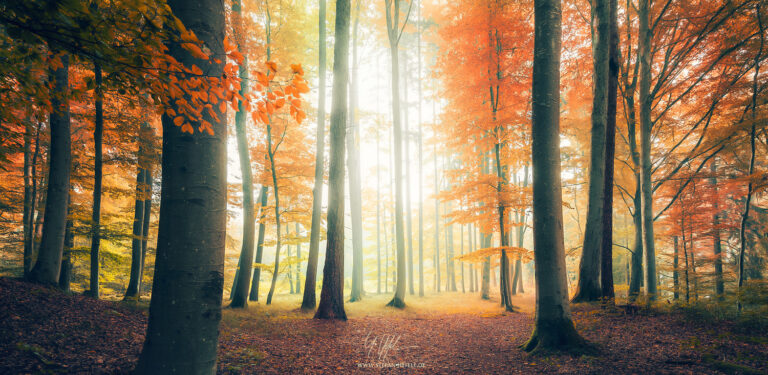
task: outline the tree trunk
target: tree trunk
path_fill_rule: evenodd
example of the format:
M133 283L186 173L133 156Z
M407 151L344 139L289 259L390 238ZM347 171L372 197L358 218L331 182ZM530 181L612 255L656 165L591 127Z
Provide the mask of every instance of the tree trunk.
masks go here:
M273 186L273 196L275 204L274 208L276 229L275 259L271 282L267 297L266 304L270 305L274 294L279 273L280 254L282 237L281 232L279 191L275 157L276 149L273 149L272 132L271 124L267 123L267 151L269 159L271 173Z
M381 215L380 211L381 207L381 196L380 189L381 191L380 172L380 133L378 127L376 130L376 239L377 261L377 294L381 294L381 280L382 282L381 273L382 268L381 265L381 245L380 241L381 221Z
M424 297L423 251L424 238L423 233L423 182L422 127L421 120L422 112L421 99L422 101L421 81L421 0L418 0L417 11L417 16L418 20L417 27L417 33L418 37L417 44L417 73L418 95L418 125L418 192L419 196L418 207L418 217L419 247L418 252L419 262L418 266L419 270L419 296Z
M436 196L435 201L435 235L434 239L435 245L435 264L434 262L436 276L435 283L435 290L440 293L441 287L440 255L439 239L440 235L439 230L439 200ZM433 143L434 157L434 182L435 194L437 195L440 191L438 179L438 163L437 144Z
M26 279L32 267L34 241L32 240L33 236L35 205L35 196L33 192L33 176L35 167L32 161L33 158L31 144L32 146L33 128L32 119L25 120L24 147L24 165L23 169L24 189L24 202L22 223L24 236L23 274Z
M144 188L146 181L146 169L140 164L137 172L135 198L135 205L132 236L131 259L131 266L129 282L125 294L124 299L139 299L140 295L139 285L141 277L141 272L143 260L142 257L142 237L143 231L145 199L144 196ZM139 156L144 152L143 145L139 147Z
M90 296L97 299L99 298L99 262L101 205L103 165L102 160L103 111L102 73L100 64L94 63L95 85L95 109L94 148L95 152L94 171L94 181L92 211L91 238L90 267Z
M535 327L531 338L523 347L528 352L576 348L585 344L573 326L569 308L563 232L560 155L560 131L559 122L560 94L561 7L559 0L534 0L535 32L532 90L533 220L535 275L537 289Z
M54 285L58 283L63 251L67 218L67 209L70 189L71 153L71 146L69 97L69 55L62 55L61 60L63 66L52 73L54 83L53 96L51 100L53 110L49 120L51 132L50 138L48 183L41 242L36 263L30 272L30 280L44 284Z
M336 9L334 58L330 139L329 192L329 200L327 224L327 244L320 301L315 315L315 319L331 319L346 320L343 295L344 281L344 167L345 137L347 121L347 111L349 67L350 0L337 0Z
M141 254L140 269L138 275L137 299L140 298L143 281L143 275L146 259L151 214L152 196L153 187L152 166L150 162L147 162L145 170L145 190L143 215L142 236ZM147 128L149 138L153 135L151 126Z
M390 46L392 82L392 98L393 112L395 176L395 215L397 259L397 279L395 295L388 305L400 308L405 308L406 266L406 260L403 221L403 205L404 199L402 177L403 172L402 149L403 140L400 117L399 79L398 44L400 35L399 12L399 1L385 0L385 8L387 20L388 37Z
M251 281L253 266L255 223L255 218L253 192L253 179L246 126L246 112L243 101L239 101L235 118L235 124L239 161L242 181L243 203L243 232L242 243L236 279L237 283L233 286L231 308L247 308L247 298ZM239 69L239 76L241 80L240 95L246 97L249 91L249 77L247 51L242 41L245 36L236 34L237 48L244 57ZM243 30L242 7L240 0L235 0L232 5L233 23L237 24L236 30Z
M756 113L757 99L759 93L758 88L758 80L760 68L760 61L764 46L764 29L760 12L760 2L756 6L756 17L760 30L760 46L755 58L752 92L752 108L751 112L752 122L750 130L750 159L748 175L750 179L748 184L744 210L741 219L739 236L740 240L739 244L738 277L738 287L739 297L737 305L738 311L741 312L742 308L741 298L740 294L742 290L744 279L744 265L746 246L746 229L749 219L750 206L754 189L752 177L755 168L756 148L756 127L757 117Z
M296 265L296 293L301 295L301 242L299 238L300 234L300 226L297 221L295 224L296 248L296 256L297 260Z
M592 4L593 78L593 101L591 119L591 147L589 177L589 192L586 227L584 235L581 260L579 266L579 278L573 302L588 302L598 300L602 295L600 283L601 249L603 237L603 228L606 176L606 132L610 39L610 13L609 0L592 0Z
M640 66L639 95L641 109L640 114L641 136L641 195L642 239L646 266L645 291L649 302L657 299L656 264L653 221L653 199L651 151L652 121L651 117L652 105L652 98L650 94L651 76L651 31L649 27L649 0L640 0L638 15L639 23L639 45L638 58Z
M316 157L313 196L313 200L308 258L304 291L301 308L303 310L313 310L316 305L316 285L322 210L322 188L324 177L325 125L326 63L326 0L319 0L319 41L318 45L319 61L318 73L319 77L318 100L318 112L316 136Z
M71 251L74 244L73 221L70 217L68 217L65 232L65 239L63 252L61 269L58 281L58 285L60 289L66 292L70 292L70 287L72 275L72 266Z
M679 300L679 245L678 236L673 236L673 247L674 251L673 256L673 298L675 301Z
M604 300L613 300L615 296L613 274L613 196L615 141L619 66L619 39L617 17L617 0L609 0L609 12L610 22L609 63L607 96L607 106L605 162L605 176L603 196L603 213L601 251L601 295Z
M409 63L408 62L408 48L402 50L403 61L402 68L403 78L403 98L404 104L402 109L404 119L403 123L404 133L403 141L404 145L405 166L405 208L406 230L405 236L407 243L407 270L408 280L407 283L410 296L415 294L414 281L413 235L412 226L411 186L410 163L410 139L411 135L409 129L409 111L408 88L409 77L408 72Z
M713 219L713 241L714 263L715 289L715 293L719 302L723 299L724 291L723 271L721 233L720 232L720 218L719 195L717 183L717 161L715 157L711 165L712 178L710 180L714 190L713 207L714 212Z
M203 119L212 125L213 135L197 132L191 135L183 132L167 114L162 116L163 132L161 204L156 261L146 338L135 372L141 374L215 374L219 326L223 290L224 254L226 238L227 142L226 116L214 104L213 109L218 119L204 111ZM225 29L225 10L222 2L215 0L199 0L195 2L172 0L168 2L173 13L210 48L213 56L221 56ZM195 64L211 76L218 77L223 74L223 62L195 58L177 43L171 42L168 53L186 66ZM198 121L191 121L194 129L200 128Z
M268 196L268 186L263 185L260 192L259 199L260 204L259 213L259 226L255 260L256 263L262 263L263 253L263 246L265 234L264 211L267 204ZM261 268L257 268L254 270L249 297L249 301L258 301Z
M349 132L346 136L347 158L347 166L349 170L349 193L353 251L352 284L350 302L355 302L361 300L364 293L363 264L363 229L361 187L359 138L359 125L356 118L357 102L357 39L360 10L360 0L357 0L355 21L352 35L352 65L349 89Z

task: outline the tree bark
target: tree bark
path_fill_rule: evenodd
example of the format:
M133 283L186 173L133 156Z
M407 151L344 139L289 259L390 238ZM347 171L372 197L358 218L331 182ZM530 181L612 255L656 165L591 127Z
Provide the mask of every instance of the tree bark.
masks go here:
M398 47L400 34L399 11L399 1L385 0L385 7L387 22L387 26L391 57L392 89L393 121L394 134L395 188L395 228L397 255L397 278L395 295L388 305L400 308L405 308L406 266L406 260L403 221L403 204L404 200L402 178L403 167L402 154L402 148L403 140L400 117L399 79L398 74L399 70Z
M653 199L651 149L651 136L653 123L651 118L652 104L652 98L650 94L651 76L651 39L652 33L649 26L649 14L650 0L639 0L639 47L638 58L640 66L639 88L641 137L641 166L640 175L641 179L642 229L642 240L646 266L645 291L649 302L657 299L656 264L653 221Z
M226 238L227 150L226 116L214 104L213 109L218 119L205 112L202 118L211 124L214 135L196 131L191 135L183 132L167 114L162 116L163 131L161 204L156 261L146 338L135 372L139 374L215 374L223 288L224 256ZM173 13L210 48L213 56L221 56L225 30L225 10L222 2L215 0L201 0L194 2L170 0L169 4ZM195 64L212 77L221 77L224 64L213 59L203 60L195 58L176 42L170 42L169 54L188 67ZM193 129L199 129L199 121L191 121Z
M94 171L94 181L92 211L90 264L90 296L97 299L99 298L99 260L100 240L101 236L100 231L101 204L103 167L102 154L103 114L102 73L100 64L94 63L95 85L95 109L94 148L95 152Z
M603 197L603 213L601 251L601 296L606 302L615 298L613 273L613 196L615 141L619 66L619 40L617 16L617 0L609 0L610 33L609 52L609 61L607 97L606 119L605 179Z
M343 295L344 254L344 161L347 111L349 67L350 0L337 0L336 9L334 58L330 138L329 193L328 220L327 225L327 244L322 287L320 301L315 315L315 319L331 319L346 320Z
M54 82L53 96L51 100L53 110L49 120L51 132L50 140L48 183L41 242L36 263L30 272L30 280L43 284L56 285L59 279L64 243L67 218L67 210L70 188L71 156L71 144L69 98L69 55L62 55L61 60L63 67L57 69L51 74Z
M679 298L679 245L678 236L673 236L673 248L674 252L673 257L673 298L676 302Z
M268 196L268 187L263 184L259 197L260 206L259 211L259 225L255 261L257 263L262 263L263 253L263 246L265 234L264 211L267 204ZM249 297L249 301L258 301L261 268L256 268L254 271Z
M610 39L610 13L609 0L592 0L593 77L593 101L591 119L591 147L589 177L589 189L587 219L582 249L582 255L579 266L579 278L573 302L587 302L599 300L602 293L600 283L601 249L604 228L603 223L604 213L606 174L606 132Z
M35 167L32 162L33 157L32 150L33 126L31 118L25 121L24 146L24 165L23 169L24 187L24 202L22 223L24 236L24 248L23 269L24 277L27 278L32 267L34 241L32 240L33 236L35 205L35 196L33 192L33 170Z
M322 188L324 176L325 130L325 108L326 78L326 0L319 0L319 41L318 45L319 63L318 114L316 136L316 151L315 174L313 193L313 200L308 258L304 291L301 308L303 310L313 310L316 305L316 290L317 268L321 227L322 205Z
M246 308L253 267L255 224L255 218L253 192L253 179L246 126L246 112L243 101L239 101L235 118L235 124L238 152L241 174L243 198L243 235L237 275L237 282L232 293L232 301L229 307L236 308ZM248 58L244 43L240 41L245 37L237 34L236 38L238 49L243 56L243 61L239 68L240 85L240 96L247 97L249 90ZM237 30L243 30L242 9L241 0L236 0L232 6L233 19L238 25Z
M143 260L142 257L142 237L143 231L145 199L144 196L144 188L146 181L146 169L140 164L137 171L135 198L135 204L132 237L131 260L131 267L129 281L125 294L124 299L140 299L140 294L139 285L141 277L141 272ZM143 141L139 148L139 160L144 152Z
M717 160L716 158L712 161L711 168L712 177L710 181L714 189L713 206L714 213L713 218L713 250L714 256L715 290L716 297L720 301L723 299L724 289L721 234L720 231L720 220L719 195L717 183Z
M359 145L360 141L359 130L359 125L356 118L357 102L357 38L360 14L360 0L357 0L355 21L352 36L352 65L349 89L349 125L346 137L347 149L347 165L349 172L349 189L350 211L352 230L353 257L352 270L352 284L350 302L355 302L361 300L364 293L363 264L363 229L360 164L360 152Z
M531 339L522 347L528 352L538 352L554 349L568 349L581 347L584 342L576 331L571 319L568 297L563 231L560 150L560 128L559 123L560 93L561 7L559 0L534 0L535 31L532 88L532 151L533 173L533 224L535 275L537 289L535 326Z

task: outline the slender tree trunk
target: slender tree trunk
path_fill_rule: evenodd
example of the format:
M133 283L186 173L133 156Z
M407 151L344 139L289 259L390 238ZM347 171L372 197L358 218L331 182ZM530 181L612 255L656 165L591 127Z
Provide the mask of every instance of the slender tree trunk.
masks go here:
M38 120L35 135L35 149L32 155L31 162L31 196L32 200L30 208L29 227L30 232L25 244L24 265L24 277L29 280L31 270L36 262L37 256L37 240L39 237L41 214L37 208L43 197L38 198L38 194L37 171L37 161L40 155L40 139L41 123ZM37 211L37 220L35 217Z
M434 239L435 245L435 271L436 275L435 284L435 290L439 293L441 290L441 286L440 255L439 239L440 235L439 230L439 217L440 219L439 210L439 200L436 196L435 201L435 235ZM433 146L434 158L434 184L435 194L437 195L440 191L438 179L438 161L437 146L435 142Z
M25 121L24 146L24 165L23 169L24 187L24 202L22 223L24 236L24 248L23 269L24 277L27 278L32 267L34 241L32 240L33 234L35 206L35 196L33 193L33 176L35 167L32 161L33 156L32 151L33 126L31 118Z
M681 229L682 239L684 258L685 268L684 267L685 284L686 288L685 293L686 304L690 302L690 291L689 268L688 253L687 248L687 244L685 232L685 210L682 211L681 225Z
M144 190L146 179L146 169L140 164L137 172L135 196L135 204L132 235L131 260L131 267L129 281L124 298L125 300L134 299L138 300L140 296L139 283L140 283L142 263L142 240L144 217L145 216L144 209L145 205ZM144 152L142 143L139 148L139 160Z
M421 0L418 0L417 11L417 16L418 20L417 27L417 68L418 100L418 113L417 117L418 125L418 192L419 196L418 207L418 220L419 242L418 256L419 258L419 296L423 298L424 294L423 254L424 247L423 224L423 182L422 131L422 106L421 65Z
M673 236L673 247L674 251L673 258L673 298L675 301L679 300L679 245L678 236Z
M242 181L243 203L243 237L236 278L236 284L233 286L231 308L246 308L247 304L253 266L255 223L255 217L253 193L253 179L246 126L246 112L243 101L239 101L235 118L235 124L239 161ZM249 78L247 53L243 41L246 36L236 35L238 49L244 57L239 69L239 76L241 80L240 95L246 97L249 91ZM236 0L232 5L233 23L237 23L236 34L243 30L242 8L241 0Z
M318 319L331 319L346 320L343 295L344 255L344 167L345 137L348 111L347 104L349 73L350 0L337 0L336 9L334 58L330 139L329 192L329 199L327 229L327 245L320 302L314 318Z
M589 194L586 226L583 243L581 260L579 266L579 278L573 302L585 302L596 301L601 297L600 276L601 254L601 246L604 234L603 229L606 176L606 132L610 39L610 13L609 0L592 0L593 77L593 93L590 166L589 171Z
M510 268L509 259L507 255L506 250L502 249L500 263L500 285L501 303L507 311L514 311L514 307L511 302L510 275ZM504 190L506 179L506 175L503 164L501 162L500 149L502 146L498 141L495 146L496 167L496 171L498 179L497 188L497 193L501 195ZM498 216L498 220L500 232L500 247L507 247L509 238L505 229L505 208L501 196L499 196ZM496 116L496 111L494 107L494 121ZM498 99L498 87L496 93L496 99ZM501 139L500 133L497 139ZM501 128L496 131L501 132Z
M95 85L95 111L94 146L95 154L94 169L94 181L92 211L91 241L90 264L90 296L97 299L99 298L99 261L101 205L103 165L102 158L103 113L102 73L100 64L94 63Z
M301 295L301 242L299 238L300 236L300 226L298 222L295 223L296 247L296 255L297 259L296 268L296 293Z
M716 296L719 302L723 299L724 291L723 271L721 233L720 232L720 218L719 197L717 175L717 161L715 157L711 165L712 178L710 180L714 190L713 207L714 212L713 219L713 248L714 256L715 290Z
M319 41L318 45L319 63L318 114L316 136L316 151L315 174L313 193L313 201L307 266L304 291L301 308L303 310L313 310L316 306L316 285L322 210L322 190L324 175L325 131L325 104L326 82L326 0L319 0Z
M65 236L67 217L67 209L70 189L71 153L70 116L69 105L69 77L68 73L69 63L69 55L62 55L61 60L63 67L57 69L51 74L54 82L53 96L51 100L53 110L50 116L50 125L51 133L50 140L48 182L41 241L37 261L30 272L30 280L43 284L56 285L59 279Z
M570 316L563 235L560 153L560 133L559 120L560 94L561 7L559 0L534 0L535 30L532 93L533 222L535 273L537 290L536 295L536 320L531 339L523 346L526 351L542 351L553 349L574 348L585 344L575 329Z
M760 30L760 46L755 58L753 82L752 108L751 112L752 122L750 130L750 160L748 174L750 179L747 188L747 192L744 209L741 219L739 236L740 238L739 246L738 275L738 287L739 297L737 307L740 313L742 309L741 296L742 289L745 277L744 272L744 265L746 246L746 229L749 219L750 206L754 190L754 186L752 176L754 174L756 154L756 127L757 117L756 113L757 99L759 93L758 88L758 80L760 68L760 61L764 46L764 40L763 33L764 29L760 12L760 3L756 4L756 17Z
M153 182L153 176L152 166L149 162L146 164L145 175L145 190L143 215L142 236L141 255L140 266L138 274L137 300L140 296L143 282L143 273L145 265L148 242L151 213ZM148 127L147 129L151 140L152 132L152 128Z
M281 234L281 222L278 180L277 173L277 166L275 160L275 153L277 150L273 149L272 132L271 124L267 124L267 151L269 159L273 186L273 196L275 204L274 208L276 229L276 235L275 256L274 269L272 274L272 278L266 302L267 305L271 304L272 298L274 294L279 273L280 255L282 237Z
M650 0L639 0L639 9L638 13L639 25L639 49L638 58L640 66L639 95L641 108L640 113L641 137L641 167L640 174L641 178L642 228L642 236L646 267L645 290L649 302L657 299L656 265L653 220L653 200L651 150L651 142L652 124L651 113L653 99L650 94L651 76L651 40L652 32L649 26L649 14Z
M69 214L68 215L65 232L65 238L62 259L61 269L58 281L58 285L60 289L66 292L70 292L70 287L72 275L72 266L71 251L74 244L73 221ZM72 209L68 206L68 210Z
M258 236L256 250L255 263L262 263L263 253L263 246L266 228L264 223L265 209L268 198L268 186L262 185L259 197L260 206L259 211L259 223ZM255 268L254 271L249 297L249 301L258 301L260 281L261 268Z
M349 172L350 204L352 232L353 254L352 284L350 302L355 302L361 300L364 293L363 264L363 247L362 208L361 187L359 137L359 125L356 118L357 102L357 38L360 9L360 0L357 0L355 21L352 36L352 65L349 89L349 124L347 138L347 160Z
M393 112L395 176L395 216L397 259L397 279L395 295L388 305L400 308L405 308L406 266L406 260L403 221L403 204L404 200L402 178L403 163L402 158L402 150L403 138L400 117L399 78L398 45L401 27L399 21L399 1L385 0L385 8L387 20L388 37L390 44L392 80L392 94ZM407 23L407 18L404 23Z
M377 294L381 294L381 273L382 269L381 264L381 245L380 241L381 221L381 215L380 211L381 207L381 196L380 189L381 191L380 172L380 129L376 128L376 239L377 261Z
M135 372L139 374L215 374L219 326L223 289L224 255L226 235L227 153L227 132L224 114L214 105L213 110L217 115L217 120L205 111L202 118L212 125L213 135L197 132L191 135L183 132L168 115L163 115L162 189L156 263L146 338ZM225 5L219 0L199 0L195 2L180 0L170 0L169 4L173 13L210 48L213 56L221 56L225 30ZM205 60L194 58L177 43L172 42L168 53L186 66L195 64L211 76L218 77L223 74L223 63L213 59ZM191 121L194 129L199 129L199 121Z
M603 196L604 201L603 206L602 238L601 247L601 295L604 300L613 300L615 296L613 274L613 196L615 141L619 66L619 39L617 17L617 0L609 0L610 33L609 52L609 63L607 97L607 104L605 168L605 176Z

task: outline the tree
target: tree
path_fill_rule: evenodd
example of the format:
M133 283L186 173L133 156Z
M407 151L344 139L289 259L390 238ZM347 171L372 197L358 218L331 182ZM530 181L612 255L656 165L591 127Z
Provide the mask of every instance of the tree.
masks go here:
M301 308L303 310L313 310L316 305L316 281L320 236L320 224L322 213L322 188L324 176L325 128L325 103L326 81L326 0L319 0L319 40L318 44L319 58L318 66L319 70L318 105L318 111L316 141L315 175L313 193L313 200L308 260L303 298Z
M337 0L336 10L332 102L330 137L329 198L327 233L327 244L320 303L314 318L319 319L333 319L346 320L343 296L344 238L344 165L345 140L347 120L347 101L349 74L349 48L350 0Z
M593 94L590 165L589 172L589 192L587 218L581 261L579 267L579 277L576 292L573 298L573 302L582 302L598 300L602 294L600 285L601 249L603 234L604 197L605 189L606 131L608 92L610 39L611 31L610 11L609 0L593 0L592 4L593 58Z
M236 283L232 295L231 307L238 308L247 308L247 298L251 281L253 266L255 223L255 217L253 195L253 180L246 128L246 114L245 103L240 101L235 117L235 126L242 182L243 200L243 237ZM240 0L236 0L233 4L232 9L233 26L235 37L239 52L244 56L239 68L240 86L240 96L247 97L249 90L248 56L245 48L242 4Z
M179 111L179 101L170 101L162 118L163 130L162 180L160 218L155 272L146 339L135 372L142 374L161 374L170 372L196 374L214 374L216 370L216 358L218 338L218 326L221 316L226 220L226 163L227 151L225 115L219 106L212 106L210 111L203 112L200 119L186 119L197 127L211 130L187 135L189 128L175 124L175 119L167 113L168 109ZM225 30L225 10L222 1L202 0L195 2L172 0L168 2L172 12L200 38L215 56L224 56L223 45ZM194 55L178 42L172 42L169 48L169 54L186 66L204 67L206 74L212 77L221 77L225 67L221 61ZM208 97L217 93L208 88ZM183 125L189 124L182 118Z
M355 302L361 300L364 293L363 266L363 231L362 204L360 180L360 152L359 148L360 138L359 125L356 118L357 102L357 43L360 12L360 0L357 0L355 21L352 33L352 65L349 89L349 119L348 134L346 135L347 165L349 172L349 192L352 233L353 255L352 284L350 302Z
M536 313L534 330L531 338L524 346L524 351L539 352L554 349L571 349L585 344L575 329L571 320L568 299L562 224L562 204L559 139L560 74L561 20L561 6L559 0L534 0L535 20L535 32L532 86L532 149L533 189L533 222L536 292Z
M385 9L387 25L387 33L390 47L392 76L392 93L394 140L395 206L395 231L397 255L397 280L395 294L388 305L398 308L405 308L406 262L403 223L403 204L404 200L402 178L402 146L403 140L400 115L399 80L399 72L398 45L403 31L399 22L400 12L400 2L396 0L385 0ZM407 24L408 15L402 24Z
M51 140L49 154L49 170L48 183L41 241L37 260L29 275L31 280L41 283L55 285L59 279L66 226L70 185L71 157L71 146L69 100L69 55L65 54L54 58L54 63L56 67L51 74L54 85L53 96L51 100L52 111L49 120L51 135Z

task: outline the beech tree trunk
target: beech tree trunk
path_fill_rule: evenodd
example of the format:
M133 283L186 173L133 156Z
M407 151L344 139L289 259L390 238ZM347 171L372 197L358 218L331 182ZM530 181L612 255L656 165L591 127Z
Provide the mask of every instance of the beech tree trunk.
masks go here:
M263 247L265 232L264 213L268 198L268 186L263 185L260 192L259 199L260 204L259 213L259 225L256 249L255 263L262 263L263 253ZM254 269L249 298L250 301L258 301L261 268Z
M649 24L649 14L650 0L640 0L638 13L639 25L638 61L640 65L639 88L641 136L641 162L640 175L641 179L642 227L642 237L646 268L645 291L649 302L657 299L656 264L653 221L653 199L651 151L651 136L653 123L651 118L652 104L652 98L650 94L651 76L651 38L652 34Z
M606 168L606 132L610 39L610 13L609 0L591 0L592 5L593 77L593 101L591 119L591 148L589 174L589 190L586 229L584 235L581 260L579 266L579 278L573 302L586 302L598 300L602 294L600 282L601 248L603 237L604 202Z
M102 72L100 64L94 63L95 85L95 108L94 149L95 153L94 170L94 182L92 208L91 241L90 264L90 287L89 295L94 298L99 299L99 269L100 231L101 204L102 186L102 175L103 171L102 154L103 116Z
M352 282L350 302L355 302L361 300L364 293L363 266L363 229L360 164L359 135L359 125L356 118L357 102L357 38L360 10L360 0L357 0L355 21L352 35L352 65L349 89L349 125L346 137L347 149L347 165L349 172L349 193L352 234L353 255L352 272Z
M313 193L313 201L307 266L304 293L301 306L301 310L313 310L316 305L316 290L317 270L320 236L320 224L322 213L322 190L324 174L325 132L325 121L326 65L326 0L319 0L319 41L318 45L319 61L318 113L316 135L316 152L315 173Z
M255 224L255 217L253 193L253 179L246 126L246 111L242 100L238 104L238 110L235 115L235 124L238 152L241 174L243 198L243 235L237 275L237 281L232 292L232 301L229 307L238 308L246 308L253 267ZM236 35L238 50L243 54L243 61L239 68L239 76L241 80L240 95L245 98L249 91L249 83L248 60L244 45L241 41L246 36ZM243 30L242 7L240 0L236 0L232 6L233 20L239 25L236 29Z
M713 211L714 209L713 222L713 243L715 284L715 293L718 300L722 300L724 292L723 267L722 256L722 248L720 228L720 219L719 196L717 182L717 161L715 157L711 165L711 172L713 177L710 180L714 190Z
M533 173L533 226L536 291L536 313L534 330L531 338L523 347L528 352L574 348L585 344L574 328L570 313L568 295L563 232L560 150L560 128L559 124L560 93L561 9L560 0L534 0L535 20L534 55L532 85L532 151Z
M601 297L605 300L611 300L615 297L613 275L613 196L615 141L619 66L619 39L617 17L617 0L609 0L610 33L609 52L609 61L607 97L607 106L605 162L605 174L603 198L603 212L601 254Z
M134 299L138 300L140 296L140 291L139 287L141 276L141 271L143 262L142 249L143 224L145 215L144 210L145 205L144 190L146 183L146 169L140 164L137 171L135 198L135 205L132 235L131 264L129 283L126 289L124 299ZM141 154L144 152L143 141L139 148L139 159L141 159Z
M322 287L320 301L315 315L315 319L331 319L346 320L343 295L344 257L344 174L345 132L346 134L349 66L350 0L337 0L336 9L334 58L330 138L329 193L329 200L327 224L327 244Z
M399 69L398 48L401 26L399 22L399 0L385 0L385 6L389 44L390 44L392 81L392 99L393 111L395 178L395 228L397 255L397 279L394 298L387 305L401 308L405 308L406 266L406 260L403 221L403 205L404 199L402 178L403 172L402 149L403 139L400 116L399 79L398 75Z
M71 152L70 118L69 103L69 55L62 55L61 60L63 67L56 69L52 74L54 87L51 102L53 110L49 119L51 133L50 140L48 182L41 241L37 260L29 275L30 280L43 284L56 285L59 279L64 243L67 218L67 209L69 197L71 164L72 157Z
M135 372L141 374L215 374L223 288L224 256L226 238L227 150L226 115L213 105L218 121L204 111L203 118L211 124L214 135L196 131L191 135L183 132L168 115L163 115L162 183L157 252L146 339ZM181 0L170 0L169 4L173 13L210 48L213 56L222 56L225 31L225 5L219 0L200 0L193 2ZM196 65L212 77L223 75L223 62L195 58L177 43L172 41L168 53L186 66ZM199 129L199 121L191 121L193 129Z

